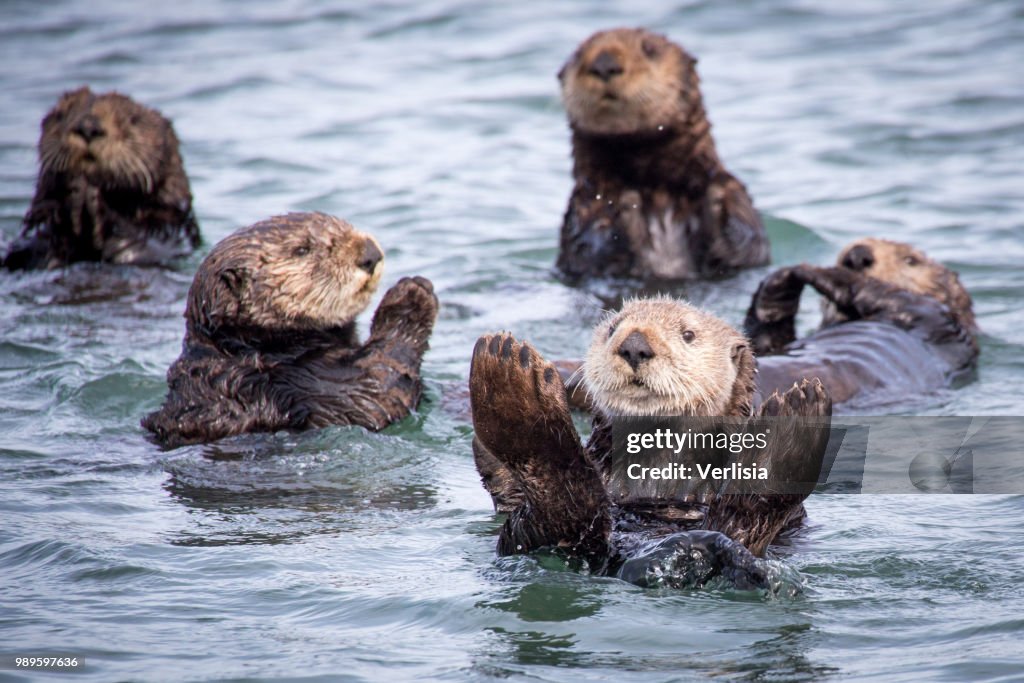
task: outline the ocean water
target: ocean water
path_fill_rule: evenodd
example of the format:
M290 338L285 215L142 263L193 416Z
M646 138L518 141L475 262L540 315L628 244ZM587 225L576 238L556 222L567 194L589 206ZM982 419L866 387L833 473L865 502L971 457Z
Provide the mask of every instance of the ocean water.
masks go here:
M39 120L61 92L81 85L125 91L174 119L208 247L236 228L285 210L327 210L376 235L388 254L385 286L410 273L431 277L444 304L424 367L429 395L418 414L378 435L350 428L250 437L164 452L146 440L137 422L165 396L164 372L180 351L184 296L201 254L171 270L73 268L65 272L0 276L0 653L67 652L86 658L85 672L61 675L0 671L0 681L512 680L1023 680L1024 670L1024 496L811 496L808 527L775 554L802 578L801 594L774 597L731 589L651 590L494 555L497 522L473 468L462 387L473 343L480 333L508 328L552 357L580 356L603 305L593 294L564 287L553 275L558 228L570 188L570 149L554 74L577 43L598 28L640 24L666 32L696 55L720 153L766 216L775 263L830 261L843 243L865 234L911 241L960 272L980 314L982 356L976 382L890 411L930 415L1022 415L1024 411L1024 78L1024 10L1019 2L819 2L776 0L612 3L328 2L7 2L0 9L0 237L13 237L33 192ZM682 292L737 324L763 269Z

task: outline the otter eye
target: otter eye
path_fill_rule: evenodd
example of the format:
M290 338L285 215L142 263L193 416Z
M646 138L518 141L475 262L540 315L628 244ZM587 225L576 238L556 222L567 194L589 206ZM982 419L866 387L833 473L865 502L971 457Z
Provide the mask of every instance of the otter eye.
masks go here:
M905 263L910 266L916 266L920 263L919 259L915 256L911 255L904 258Z
M307 245L302 245L295 248L292 253L294 257L303 257L307 256L310 252L310 247Z
M610 326L608 334L608 338L610 339L614 334L618 326L620 321L616 321Z
M696 334L691 330L685 330L682 334L683 340L688 344L693 342L696 338Z
M132 114L129 118L129 123L134 126L139 124L141 120L140 114Z
M641 44L645 56L650 59L656 58L661 53L660 46L656 42L650 39L644 39Z

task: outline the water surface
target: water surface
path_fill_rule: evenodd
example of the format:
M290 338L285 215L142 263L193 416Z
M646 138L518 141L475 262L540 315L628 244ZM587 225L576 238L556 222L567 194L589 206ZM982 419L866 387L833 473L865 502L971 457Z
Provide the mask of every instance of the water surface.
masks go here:
M977 382L896 411L935 415L1021 415L1024 408L1024 228L1020 170L1024 165L1024 12L1017 2L819 3L787 0L609 3L475 3L462 0L400 3L240 2L13 2L0 7L0 236L14 236L33 192L38 121L62 91L85 84L129 93L175 120L208 247L236 228L286 210L327 210L375 234L388 252L385 285L412 273L432 278L444 305L424 368L429 398L417 415L376 436L353 428L243 438L163 453L144 438L137 420L163 400L165 370L180 350L185 293L201 254L170 271L89 268L0 279L0 651L55 650L85 655L90 670L73 680L238 680L443 679L616 680L1019 679L1024 669L1024 496L812 496L809 527L777 554L804 577L803 595L782 599L729 590L655 591L545 568L528 558L494 559L495 519L471 463L469 426L443 399L467 377L469 352L478 334L509 328L551 356L579 356L603 304L592 295L561 286L552 274L559 222L571 187L569 145L554 74L575 45L594 29L641 24L666 32L696 55L720 153L766 215L775 262L827 262L846 241L867 234L911 241L960 271L976 303L984 336ZM685 293L737 324L762 270ZM40 680L36 678L0 672L0 680Z

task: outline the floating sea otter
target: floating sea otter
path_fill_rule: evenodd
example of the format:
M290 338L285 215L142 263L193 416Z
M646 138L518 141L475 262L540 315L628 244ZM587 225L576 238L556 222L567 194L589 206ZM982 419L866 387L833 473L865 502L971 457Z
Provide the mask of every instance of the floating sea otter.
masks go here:
M817 377L823 382L839 410L908 400L929 394L971 374L978 356L977 331L971 299L955 273L907 244L867 237L848 246L840 254L835 267L825 268L801 265L779 269L762 282L754 296L743 324L757 358L757 397L784 390L803 377ZM804 286L809 284L825 297L822 326L817 332L797 341L795 334L795 320ZM558 368L566 384L573 407L593 411L593 401L581 379L579 361L559 361Z
M476 465L497 509L510 513L500 533L497 550L501 556L550 549L586 561L591 571L643 583L652 542L663 560L670 554L680 583L699 584L721 574L744 586L766 586L765 565L756 558L779 533L804 517L802 502L811 491L730 495L727 488L702 503L666 500L659 507L613 499L608 490L613 418L625 416L666 415L750 417L755 409L754 360L745 338L721 320L681 302L669 299L633 300L596 327L585 365L585 380L597 410L590 442L584 448L574 427L559 372L530 346L506 334L481 337L474 351L470 379ZM762 402L758 415L803 417L827 422L832 402L819 381L805 379L781 395L775 393ZM808 453L784 449L765 454L767 466L789 481L815 482L828 432L824 428L808 444Z
M664 37L639 28L598 32L583 42L558 74L572 134L575 184L562 227L557 267L571 279L598 277L680 280L721 276L739 269L769 263L767 235L743 184L726 171L717 154L704 108L694 58Z
M2 264L10 270L58 268L80 260L125 264L158 264L192 251L200 243L200 233L192 209L192 198L172 124L160 114L119 93L94 94L87 86L65 94L43 120L39 149L40 168L35 195L24 219L21 237L10 246Z
M353 424L379 431L417 407L422 391L420 366L439 307L430 282L422 277L403 278L385 294L373 318L368 341L359 344L354 318L366 308L379 282L383 267L383 253L375 240L344 221L321 213L294 213L269 219L238 231L218 243L200 266L188 295L183 353L168 371L169 394L162 408L141 422L163 444L171 446L210 441L239 433Z
M907 244L879 239L862 239L844 248L835 267L824 268L806 265L782 268L765 279L756 292L746 316L745 330L758 357L758 385L762 393L785 387L801 376L820 377L836 403L858 404L888 402L930 393L969 373L975 366L978 350L972 300L955 273ZM810 285L825 297L825 313L821 329L797 341L794 325L803 286Z

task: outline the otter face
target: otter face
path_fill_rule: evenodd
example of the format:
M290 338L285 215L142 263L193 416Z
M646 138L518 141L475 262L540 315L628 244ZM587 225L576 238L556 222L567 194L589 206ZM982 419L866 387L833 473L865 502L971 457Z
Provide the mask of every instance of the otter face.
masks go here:
M264 330L319 329L341 326L349 323L368 306L383 273L383 252L374 238L357 230L347 222L322 213L293 213L268 219L234 233L217 244L201 265L193 282L186 313L190 328L208 335L217 328L259 328Z
M596 33L581 44L559 73L563 101L573 128L595 134L631 134L664 130L684 122L700 99L698 80L694 66L696 61L680 47L663 36L640 29L619 29Z
M906 243L874 238L864 238L845 247L838 256L837 265L866 275L918 294L932 297L947 305L950 309L973 325L972 300L960 282L957 274Z
M593 340L584 363L584 376L589 393L600 410L611 416L666 415L712 416L724 414L734 396L741 364L750 354L746 339L725 322L686 303L669 298L633 300L626 303L620 312L610 315L595 328Z
M91 184L108 189L118 189L152 193L162 180L161 175L166 158L171 151L167 146L176 146L176 138L169 122L157 112L137 103L129 97L116 93L96 95L87 86L63 95L42 122L42 132L39 144L39 154L42 173L84 176Z

